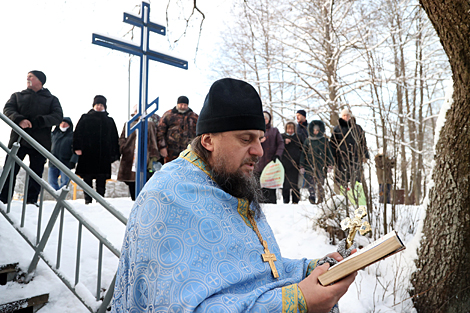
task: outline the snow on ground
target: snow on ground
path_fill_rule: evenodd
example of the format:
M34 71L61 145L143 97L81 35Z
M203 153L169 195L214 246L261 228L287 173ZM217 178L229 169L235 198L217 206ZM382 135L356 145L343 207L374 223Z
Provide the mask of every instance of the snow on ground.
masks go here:
M414 312L411 300L408 299L409 277L414 268L413 260L416 256L417 243L414 239L422 209L416 206L397 206L398 217L395 228L407 247L405 251L373 265L359 272L355 282L340 302L341 313L364 312ZM318 211L318 207L302 200L298 205L284 204L264 204L264 211L278 242L284 257L291 258L318 258L336 250L335 246L329 244L329 236L322 230L312 229L313 219ZM50 293L49 303L39 311L43 313L89 312L75 297L44 262L40 260L33 280L28 284L9 283L0 287L0 304L29 296ZM99 230L112 245L120 250L125 230L125 226L98 204L85 205L83 200L70 201L77 211ZM4 217L0 214L0 265L17 261L23 270L27 270L33 256L33 250L7 221ZM85 291L87 299L92 299L96 293L96 276L98 265L98 242L88 231L84 230L82 240L80 274L80 289ZM77 248L78 223L67 211L64 216L64 236L60 272L73 283L75 279L75 267ZM106 289L111 281L117 267L118 259L105 248L103 266L103 280L101 286ZM25 223L28 237L35 243L37 213L39 209L29 204L26 209ZM45 250L45 255L54 265L56 260L58 229L56 225ZM134 203L128 198L111 198L106 200L127 217ZM12 205L12 210L9 216L19 227L22 203L15 201ZM42 228L44 230L56 202L47 201L44 205ZM377 213L377 225L380 225L380 215ZM96 307L100 304L96 302L91 306ZM361 238L363 243L367 243L365 238Z

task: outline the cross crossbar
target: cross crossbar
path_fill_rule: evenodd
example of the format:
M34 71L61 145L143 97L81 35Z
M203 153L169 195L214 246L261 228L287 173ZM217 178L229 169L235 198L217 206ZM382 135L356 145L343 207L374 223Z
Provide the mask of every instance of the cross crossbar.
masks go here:
M141 47L134 44L123 41L106 36L94 33L92 39L92 43L101 46L115 50L134 55L141 57L144 53ZM151 50L148 50L145 54L150 60L156 61L162 63L184 69L188 69L188 62L182 59L167 55L163 54L163 53Z
M152 22L148 21L147 22L143 21L141 17L128 13L124 13L124 17L123 22L139 27L144 26L148 27L149 31L151 31L161 35L166 35L166 27L163 26Z

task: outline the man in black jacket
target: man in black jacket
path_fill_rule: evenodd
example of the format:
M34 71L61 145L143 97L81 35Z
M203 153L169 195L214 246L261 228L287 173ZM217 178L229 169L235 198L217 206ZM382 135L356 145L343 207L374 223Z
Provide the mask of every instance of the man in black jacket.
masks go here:
M59 100L51 94L49 90L43 87L46 81L46 77L44 73L40 71L30 71L27 76L27 89L20 92L13 93L11 97L7 102L4 108L3 113L20 127L46 149L50 151L51 147L51 127L60 123L62 119L63 115L62 109ZM22 161L28 154L30 161L30 167L40 178L42 175L46 159L36 150L23 139L21 139L17 155ZM30 178L27 198L27 203L37 205L38 196L40 191L40 186L34 179ZM0 195L0 201L6 204L8 200L8 183L9 179L8 177ZM11 148L14 142L18 141L19 135L12 130L8 147ZM19 170L19 165L15 165L14 176L14 181Z
M296 132L299 137L300 138L302 143L307 139L308 135L308 122L306 118L306 111L302 109L298 110L296 114L296 118L298 123Z

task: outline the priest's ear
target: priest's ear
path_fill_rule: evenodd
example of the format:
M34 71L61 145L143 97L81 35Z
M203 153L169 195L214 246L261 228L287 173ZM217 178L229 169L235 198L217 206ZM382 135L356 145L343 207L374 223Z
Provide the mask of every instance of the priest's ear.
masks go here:
M206 134L202 134L201 137L201 145L207 150L211 152L215 151L214 150L214 144L215 134L208 133Z

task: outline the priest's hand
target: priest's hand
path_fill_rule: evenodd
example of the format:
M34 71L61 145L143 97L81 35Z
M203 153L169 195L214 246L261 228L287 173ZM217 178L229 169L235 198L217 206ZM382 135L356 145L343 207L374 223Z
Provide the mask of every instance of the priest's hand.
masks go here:
M322 265L315 268L310 275L300 282L298 286L301 290L307 303L308 313L328 313L331 309L347 291L349 287L355 279L357 272L355 272L331 285L327 286L323 286L319 283L318 278L320 275L327 271L330 266L328 263ZM339 261L343 258L336 252L327 255Z

